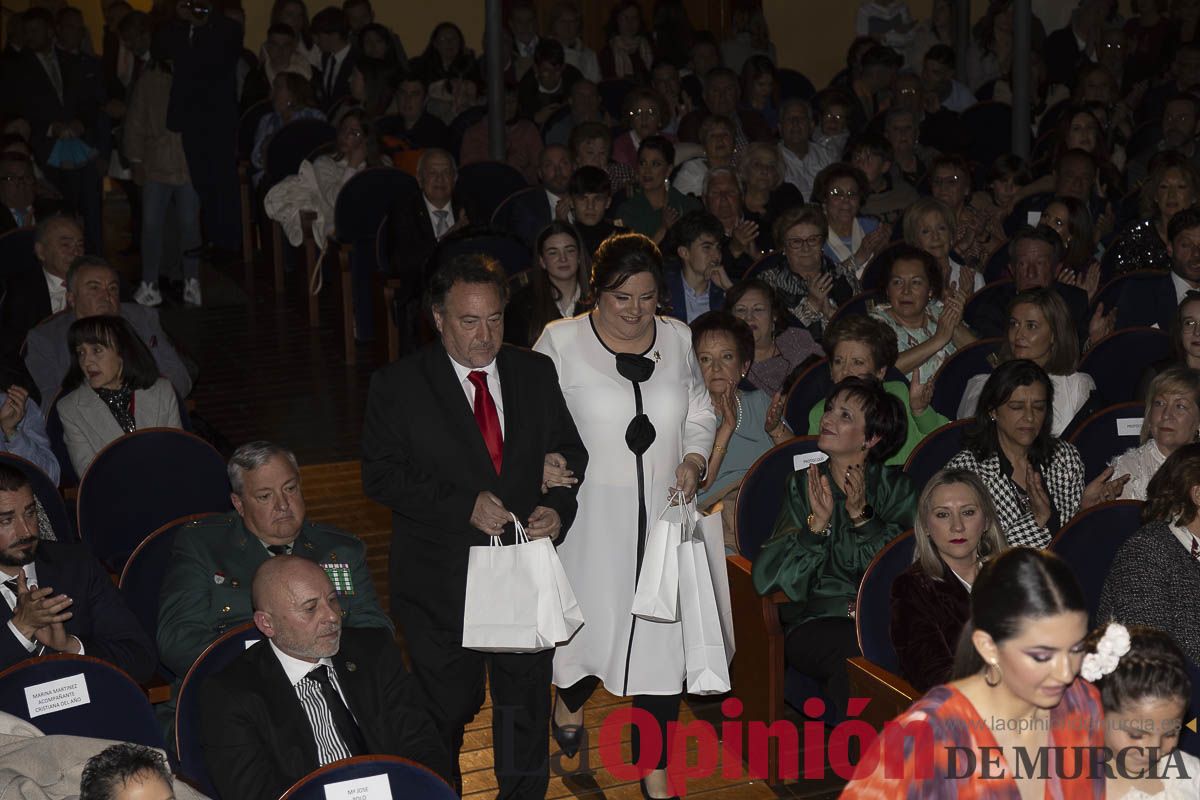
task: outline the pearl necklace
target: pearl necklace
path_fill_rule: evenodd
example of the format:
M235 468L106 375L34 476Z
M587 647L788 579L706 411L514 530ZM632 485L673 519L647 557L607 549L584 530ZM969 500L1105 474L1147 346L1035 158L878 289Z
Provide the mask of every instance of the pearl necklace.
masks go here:
M742 403L740 397L740 393L735 389L736 419L735 428L735 432L739 429L743 414Z

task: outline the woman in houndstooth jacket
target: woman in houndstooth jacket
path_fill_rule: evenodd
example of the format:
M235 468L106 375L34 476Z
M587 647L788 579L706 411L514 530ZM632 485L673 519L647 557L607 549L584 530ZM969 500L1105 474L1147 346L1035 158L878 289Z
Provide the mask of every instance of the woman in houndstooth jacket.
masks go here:
M1030 360L1013 360L1000 365L986 382L979 399L974 425L964 435L964 449L950 460L945 468L963 468L978 474L992 497L1002 530L1010 546L1046 547L1055 533L1080 510L1119 497L1129 476L1111 480L1111 466L1085 487L1083 483L1084 468L1076 447L1052 436L1049 410L1053 405L1053 385L1046 371Z

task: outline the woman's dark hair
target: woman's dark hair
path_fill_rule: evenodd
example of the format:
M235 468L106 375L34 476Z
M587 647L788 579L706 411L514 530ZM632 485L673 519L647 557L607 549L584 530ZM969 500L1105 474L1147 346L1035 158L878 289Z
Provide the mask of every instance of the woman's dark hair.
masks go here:
M562 299L561 292L550 279L547 270L541 268L539 261L546 243L553 235L569 235L577 247L577 279L580 301L584 301L588 291L588 278L590 271L589 254L580 234L573 224L559 220L554 220L540 232L536 240L534 253L535 265L530 272L530 289L533 299L533 306L529 321L528 342L536 342L545 326L550 322L560 318L561 314L556 305Z
M638 35L644 35L647 30L640 3L635 0L622 0L614 5L605 26L605 33L606 39L611 39L619 34L619 26L618 19L620 15L630 8L637 10L639 26Z
M781 212L774 222L771 232L774 240L781 251L786 251L786 234L792 228L802 224L808 224L817 228L823 245L828 235L828 221L822 206L816 203L809 203L788 208Z
M1070 243L1066 244L1063 262L1063 266L1075 271L1084 270L1090 265L1095 252L1093 223L1091 213L1086 203L1074 197L1066 196L1056 196L1046 205L1058 204L1064 206L1068 213L1068 233L1070 237Z
M1007 550L988 561L980 571L971 589L971 616L959 639L951 679L957 680L979 673L985 665L972 640L973 633L977 630L987 633L997 645L1019 635L1024 624L1028 621L1071 612L1087 613L1087 605L1077 579L1066 562L1052 552L1025 547L1018 547Z
M1189 525L1196 517L1199 510L1191 495L1192 488L1200 484L1200 443L1190 443L1182 446L1169 456L1153 477L1147 487L1147 500L1142 513L1143 522L1165 522L1169 524Z
M363 139L366 146L366 166L371 167L386 166L381 152L377 128L366 110L360 107L353 107L346 111L339 122L339 127L350 119L358 120L363 134ZM333 156L335 160L341 160L342 154L338 153Z
M824 168L815 178L812 200L823 205L826 202L830 184L835 180L846 179L852 180L856 183L860 207L866 201L866 197L869 191L869 183L864 173L858 167L842 162L835 162Z
M1046 288L1037 288L1018 293L1008 304L1006 319L1011 319L1016 306L1025 304L1035 306L1043 316L1054 340L1044 368L1049 375L1071 375L1078 371L1079 351L1078 334L1072 317L1065 303L1056 291ZM1005 336L997 352L997 357L1000 362L1012 361L1014 357L1009 338Z
M71 363L63 383L63 393L72 391L84 383L85 377L76 352L84 344L100 345L114 350L122 361L122 381L133 390L147 389L153 386L159 377L159 369L151 353L128 322L120 316L101 315L76 320L68 330L68 347Z
M755 349L753 333L747 323L725 310L714 310L703 313L690 324L693 350L697 348L705 335L715 333L726 333L732 338L737 352L739 365L753 363Z
M297 73L289 71L277 73L275 80L278 81L282 80L285 85L296 110L307 108L317 108L317 103L312 83Z
M885 291L892 278L892 274L896 264L902 261L915 261L921 264L929 287L931 299L940 299L944 289L941 269L932 255L920 248L905 242L899 242L887 247L880 255L881 262L880 271L881 283L880 287Z
M1086 151L1095 159L1098 166L1108 161L1108 142L1103 125L1091 108L1084 104L1070 106L1061 113L1053 135L1055 142L1053 150L1053 158L1055 163L1070 149L1069 144L1070 129L1076 117L1087 114L1097 126L1096 146L1092 151Z
M777 71L775 64L766 56L760 54L751 56L744 62L740 78L741 88L741 95L743 102L748 103L753 84L763 75L770 75L772 79L772 92L768 102L772 106L778 107L780 90L779 83L776 77Z
M658 135L648 137L641 142L638 148L637 154L639 159L645 150L654 150L663 155L664 159L667 163L669 169L674 166L675 156L675 149L672 143L665 137Z
M1176 312L1172 319L1169 335L1171 340L1172 359L1175 364L1187 364L1187 354L1182 344L1184 309L1189 303L1200 302L1200 290L1193 290L1187 291L1177 307Z
M964 447L973 453L978 460L987 459L999 452L999 441L995 423L991 417L992 412L1008 401L1017 388L1041 383L1046 389L1046 412L1042 427L1029 449L1028 460L1037 469L1049 464L1057 442L1051 433L1053 418L1053 385L1047 372L1030 360L1018 359L1006 362L998 366L989 377L982 390L978 403L973 424L968 427L963 436Z
M654 280L660 304L666 301L667 295L663 274L661 253L652 240L643 235L634 233L624 233L611 235L601 243L594 256L590 282L591 296L598 302L601 292L617 290L634 275L649 271Z
M992 182L1006 178L1010 176L1019 187L1028 184L1031 180L1025 161L1015 154L1007 153L996 157L989 167L986 178L986 182L989 186Z
M353 67L363 77L365 94L361 104L371 118L378 118L386 114L393 101L395 90L395 69L383 60L360 56Z
M847 341L857 341L865 344L870 348L876 371L882 368L889 368L895 365L899 353L896 333L888 324L877 318L861 314L841 316L826 328L823 345L827 355L831 360L838 344Z
M900 400L886 391L881 383L873 377L861 377L851 376L844 379L833 387L826 396L823 408L827 409L834 400L841 397L857 401L861 406L865 421L864 434L866 441L879 436L878 442L867 450L866 457L868 462L881 464L897 453L904 442L907 434L907 422L905 409Z
M155 749L142 745L130 743L118 743L110 746L90 758L82 770L79 800L109 800L118 795L130 780L156 776L169 788L173 786L173 780L165 757Z
M991 0L983 15L976 23L972 31L975 42L983 52L990 54L994 37L995 19L1012 5L1013 0Z
M373 35L383 40L387 49L387 54L382 60L390 69L399 70L406 66L405 61L397 45L396 39L387 27L377 22L371 22L361 28L357 35L357 47L361 58L366 57L363 42L368 35Z
M304 0L275 0L270 12L270 24L281 23L283 9L291 4L300 8L303 16L303 29L296 32L307 50L313 47L308 10ZM175 4L171 3L172 12Z
M771 330L770 334L773 339L778 333L787 327L786 315L772 286L759 278L746 278L731 286L726 293L724 307L731 311L741 300L748 291L756 290L762 293L770 307Z
M460 27L452 22L447 21L437 24L431 33L428 42L420 57L421 64L429 76L444 77L455 76L462 77L470 75L475 67L475 58L467 46L465 38ZM459 52L449 66L443 66L436 48L436 41L439 33L446 29L451 29L458 36L459 44Z
M1172 637L1167 633L1141 625L1127 625L1130 641L1130 650L1120 658L1114 671L1092 683L1099 689L1105 713L1119 712L1140 701L1156 699L1177 699L1186 704L1190 700L1192 686L1186 658ZM1094 654L1107 629L1106 625L1093 631L1085 641L1089 652Z

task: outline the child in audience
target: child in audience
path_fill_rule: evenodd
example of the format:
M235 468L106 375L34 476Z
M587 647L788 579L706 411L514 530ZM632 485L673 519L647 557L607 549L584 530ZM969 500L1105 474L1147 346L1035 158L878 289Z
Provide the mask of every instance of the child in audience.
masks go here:
M1112 622L1087 639L1089 652L1084 658L1080 675L1099 688L1104 711L1105 747L1112 751L1105 794L1109 800L1171 800L1200 797L1200 759L1177 749L1181 726L1187 712L1192 689L1184 656L1170 636L1155 629Z

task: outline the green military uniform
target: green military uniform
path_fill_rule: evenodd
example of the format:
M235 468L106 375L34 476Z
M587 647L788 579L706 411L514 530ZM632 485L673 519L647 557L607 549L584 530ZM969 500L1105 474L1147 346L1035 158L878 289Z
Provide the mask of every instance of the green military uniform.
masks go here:
M232 512L203 519L185 526L177 534L174 550L164 578L159 610L157 643L161 660L180 680L208 645L228 630L252 619L251 584L256 569L271 556L262 542L247 530L240 515ZM306 520L293 544L292 554L310 559L326 568L337 591L347 627L392 629L392 624L381 608L367 567L364 544L355 536L328 525Z

